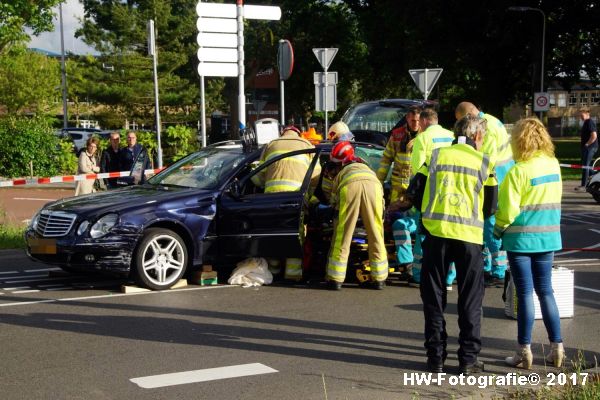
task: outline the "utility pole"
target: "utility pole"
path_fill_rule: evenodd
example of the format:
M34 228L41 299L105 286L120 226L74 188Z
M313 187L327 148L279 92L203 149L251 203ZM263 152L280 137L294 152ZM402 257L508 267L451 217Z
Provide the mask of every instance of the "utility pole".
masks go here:
M61 77L63 108L63 128L68 128L68 119L67 96L67 86L66 71L65 58L64 41L63 18L62 7L62 3L59 3L59 10L61 49Z

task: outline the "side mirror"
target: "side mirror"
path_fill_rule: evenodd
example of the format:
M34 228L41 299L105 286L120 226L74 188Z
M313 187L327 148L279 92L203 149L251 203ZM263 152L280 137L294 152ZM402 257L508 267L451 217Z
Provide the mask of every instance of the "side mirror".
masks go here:
M229 195L235 199L239 199L241 196L241 189L240 184L238 179L235 179L229 186L228 191Z

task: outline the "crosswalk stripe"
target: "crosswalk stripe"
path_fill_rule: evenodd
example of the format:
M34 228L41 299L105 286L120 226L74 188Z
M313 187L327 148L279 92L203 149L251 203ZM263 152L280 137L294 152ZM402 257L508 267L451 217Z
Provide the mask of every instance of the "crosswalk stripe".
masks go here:
M265 365L258 363L247 364L224 367L188 371L158 375L135 378L129 380L142 388L148 389L185 384L232 378L278 372L278 371Z

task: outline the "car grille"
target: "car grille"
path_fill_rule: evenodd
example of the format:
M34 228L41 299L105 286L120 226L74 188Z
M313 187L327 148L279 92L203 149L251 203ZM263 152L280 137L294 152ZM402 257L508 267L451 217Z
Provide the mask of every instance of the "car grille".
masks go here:
M36 230L37 233L43 237L58 237L67 235L73 226L76 219L76 214L74 214L58 211L49 211L43 210L40 214Z

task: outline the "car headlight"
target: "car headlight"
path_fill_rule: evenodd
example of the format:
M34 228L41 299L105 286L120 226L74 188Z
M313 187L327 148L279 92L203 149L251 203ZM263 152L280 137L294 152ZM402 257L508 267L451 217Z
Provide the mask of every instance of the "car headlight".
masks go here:
M105 235L109 232L111 228L115 226L118 220L118 214L107 214L100 218L97 222L93 224L90 230L90 236L93 238L97 238L101 237Z
M37 228L39 220L40 215L40 211L38 211L33 217L30 222L29 225L30 228L35 231Z
M77 235L79 236L83 234L85 232L89 225L90 224L89 221L85 220L79 226L77 231Z

